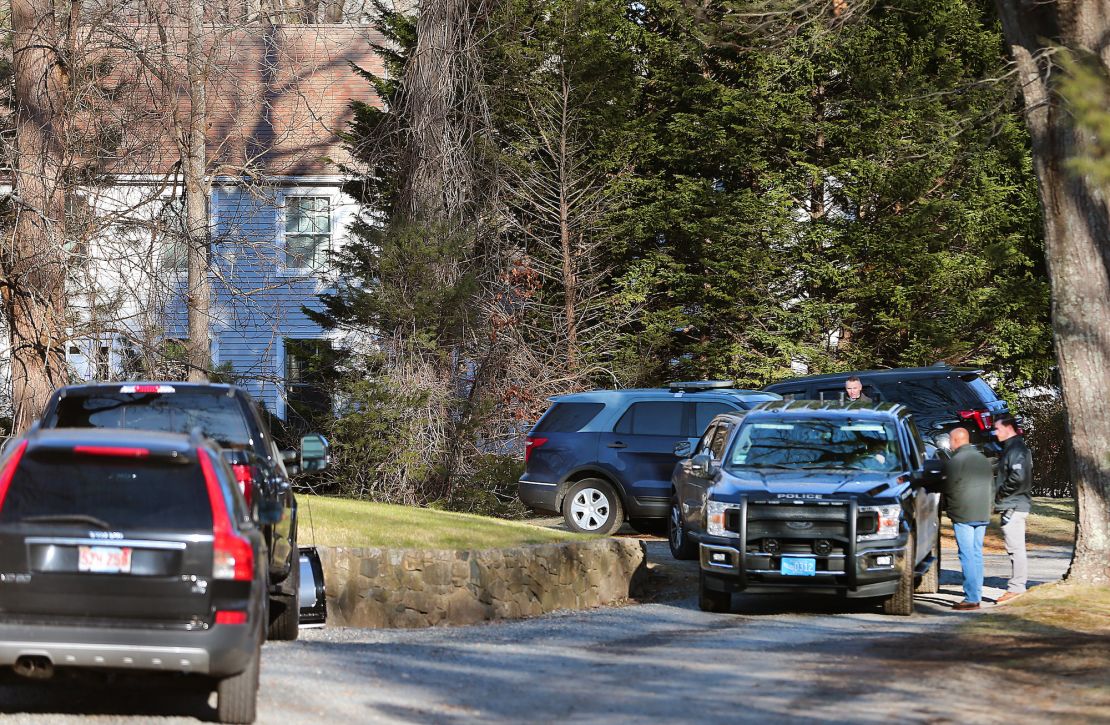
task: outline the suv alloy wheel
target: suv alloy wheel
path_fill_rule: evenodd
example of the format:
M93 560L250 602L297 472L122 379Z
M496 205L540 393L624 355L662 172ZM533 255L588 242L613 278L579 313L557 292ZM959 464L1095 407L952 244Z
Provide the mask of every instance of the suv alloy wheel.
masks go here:
M564 519L571 530L576 532L609 535L619 529L624 519L623 508L620 499L610 484L600 479L584 479L573 484L562 501Z

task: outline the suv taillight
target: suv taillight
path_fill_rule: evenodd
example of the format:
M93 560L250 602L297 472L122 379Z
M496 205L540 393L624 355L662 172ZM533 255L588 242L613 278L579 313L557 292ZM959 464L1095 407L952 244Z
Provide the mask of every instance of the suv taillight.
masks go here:
M209 455L204 449L198 447L197 452L204 476L212 512L213 524L213 578L226 580L249 581L254 578L254 553L249 541L234 532L220 483Z
M980 431L986 430L991 427L991 413L987 410L964 410L958 412L959 417L964 420L972 420Z
M528 463L534 450L542 446L548 442L548 438L544 437L539 437L527 436L525 444L525 463Z
M252 502L254 470L252 466L245 464L234 464L231 466L236 480L239 485L245 500L249 508Z
M5 498L16 470L27 446L28 442L24 440L13 453L6 464L4 468L0 473L0 507L2 507Z

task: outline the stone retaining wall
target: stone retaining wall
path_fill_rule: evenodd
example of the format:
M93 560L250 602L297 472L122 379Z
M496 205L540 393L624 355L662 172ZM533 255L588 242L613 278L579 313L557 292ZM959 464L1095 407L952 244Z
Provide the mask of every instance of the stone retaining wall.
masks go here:
M561 609L583 609L615 602L635 595L646 574L646 551L640 540L608 538L487 550L404 550L319 547L327 592L329 626L374 627L417 627L470 624L485 620L534 616Z

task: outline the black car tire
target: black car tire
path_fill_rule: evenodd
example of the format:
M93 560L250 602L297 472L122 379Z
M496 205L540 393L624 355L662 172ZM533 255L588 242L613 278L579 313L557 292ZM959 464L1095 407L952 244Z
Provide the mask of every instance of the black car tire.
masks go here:
M671 500L671 509L667 521L668 544L673 557L677 560L690 560L696 558L698 554L698 547L688 536L681 513L680 504L676 495Z
M932 564L927 572L921 576L916 588L916 593L929 594L934 594L939 592L939 583L941 564L941 539L939 525L931 554L933 555L934 559Z
M644 535L663 536L667 534L667 523L666 519L658 518L629 518L628 522L631 528L637 532Z
M267 638L272 641L292 641L297 639L299 634L299 599L300 567L299 556L297 546L292 546L293 560L292 567L288 576L288 583L293 591L293 595L281 594L270 595L270 618Z
M729 612L731 608L731 593L718 591L707 588L706 575L702 570L699 574L699 589L698 606L701 611L719 613Z
M223 723L249 724L254 722L256 717L261 648L257 646L245 669L238 674L223 678L217 683L217 719Z
M915 545L912 534L907 543L904 565L898 581L898 587L894 593L883 600L883 610L885 614L900 616L910 616L914 614Z
M589 478L574 483L568 491L562 502L562 510L565 522L572 532L599 534L605 536L615 533L623 523L624 519L623 507L620 499L613 487L603 479Z

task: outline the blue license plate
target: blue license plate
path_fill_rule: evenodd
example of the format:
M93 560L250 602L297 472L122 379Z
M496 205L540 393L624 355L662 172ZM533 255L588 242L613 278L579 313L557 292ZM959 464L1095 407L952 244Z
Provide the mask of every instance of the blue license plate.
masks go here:
M812 558L806 558L784 557L781 561L780 573L783 575L794 576L815 576L816 572L816 559Z

